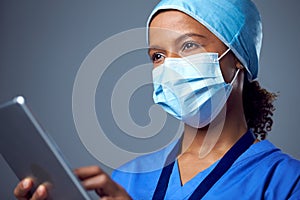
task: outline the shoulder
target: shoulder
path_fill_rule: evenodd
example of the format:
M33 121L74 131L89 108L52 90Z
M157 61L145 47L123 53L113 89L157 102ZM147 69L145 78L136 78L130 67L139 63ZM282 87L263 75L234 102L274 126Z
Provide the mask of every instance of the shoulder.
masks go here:
M262 190L265 199L275 199L279 197L283 199L287 199L291 197L299 195L300 191L300 161L283 152L278 148L273 145L269 140L265 140L251 146L249 150L246 154L241 162L245 164L244 167L248 169L253 178L260 181L255 183L258 187L259 185L265 190Z
M269 141L268 140L264 140L254 145L252 150L253 156L258 157L256 158L261 159L261 163L271 167L272 166L275 168L283 168L294 170L300 172L300 161L283 152Z
M267 173L271 173L282 174L280 173L288 174L292 174L295 176L300 176L300 161L283 152L269 141L265 140L252 145L237 161L235 165L242 165L246 163L248 167L259 168L263 172Z
M116 172L120 171L130 173L146 173L155 171L163 168L165 163L166 159L177 143L179 141L176 141L157 151L142 155L126 163L115 170Z
M177 143L177 141L170 144L166 147L156 152L141 156L136 158L113 171L112 175L112 179L122 186L131 196L134 199L147 199L152 195L154 191L159 178L166 159L174 147Z
M248 199L292 199L300 196L300 163L299 161L284 153L270 142L266 140L252 145L247 151L240 156L232 166L215 185L213 190L208 194L210 195L208 199L218 199L225 196L229 197L234 193L239 194L243 196L247 195ZM218 193L214 191L220 191Z
M277 148L273 148L277 150L269 154L266 158L264 162L263 160L260 168L263 168L266 173L269 180L266 182L268 186L266 193L270 198L267 199L273 199L279 196L285 199L300 199L300 161L283 152Z

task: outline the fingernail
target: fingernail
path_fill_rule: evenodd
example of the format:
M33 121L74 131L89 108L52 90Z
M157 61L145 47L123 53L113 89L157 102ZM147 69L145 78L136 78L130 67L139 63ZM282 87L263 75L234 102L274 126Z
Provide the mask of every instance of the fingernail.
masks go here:
M22 185L24 189L28 189L30 186L30 180L26 179L22 182Z
M44 195L44 186L40 185L42 186L39 186L37 189L37 193L39 197L40 195L40 197Z

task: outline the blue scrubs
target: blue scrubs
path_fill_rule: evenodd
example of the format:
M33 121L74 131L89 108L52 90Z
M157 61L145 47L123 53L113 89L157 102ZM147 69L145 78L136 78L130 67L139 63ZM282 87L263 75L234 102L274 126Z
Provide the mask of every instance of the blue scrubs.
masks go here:
M264 140L253 145L236 160L232 166L215 184L206 194L203 198L209 200L214 199L273 199L300 199L300 161L296 160L285 154L268 141ZM149 155L140 157L126 164L119 169L113 172L112 177L115 181L124 187L133 199L143 200L152 199L152 197L162 170L158 169L154 171L138 173L142 171L146 171L149 166L159 163L164 163L164 161L175 145L173 144L160 151ZM165 199L171 200L182 199L188 199L199 184L213 169L217 164L218 161L211 166L197 175L183 186L181 184L178 166L176 161L170 177Z

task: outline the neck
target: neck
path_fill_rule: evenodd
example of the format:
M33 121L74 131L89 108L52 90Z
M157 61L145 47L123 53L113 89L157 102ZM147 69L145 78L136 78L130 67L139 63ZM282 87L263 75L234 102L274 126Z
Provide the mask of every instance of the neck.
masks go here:
M194 128L185 124L185 129L182 142L182 147L180 155L189 154L197 155L199 159L210 160L214 162L222 157L238 140L247 130L246 121L244 117L243 112L227 111L223 109L216 119L208 126L200 129ZM242 114L237 114L241 112Z

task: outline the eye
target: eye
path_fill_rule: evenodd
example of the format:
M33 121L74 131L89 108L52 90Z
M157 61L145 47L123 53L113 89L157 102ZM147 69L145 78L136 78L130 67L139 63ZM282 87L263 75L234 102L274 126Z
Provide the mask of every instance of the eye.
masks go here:
M201 45L194 42L187 42L183 44L182 52L183 51L188 51L196 49L200 47Z
M165 58L164 54L160 53L153 53L151 57L152 62L154 63L158 63L163 62L164 58Z

